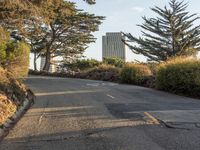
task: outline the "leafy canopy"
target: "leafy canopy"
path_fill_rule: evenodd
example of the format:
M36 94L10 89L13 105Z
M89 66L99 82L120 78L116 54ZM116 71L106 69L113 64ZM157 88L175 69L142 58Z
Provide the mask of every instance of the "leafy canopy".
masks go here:
M46 17L49 23L45 25L47 26L39 25L36 22L34 27L31 26L32 22L29 26L30 39L32 47L32 52L35 52L46 57L47 63L49 63L44 66L44 70L48 70L50 63L50 59L54 57L62 57L64 60L76 57L78 55L82 55L88 44L95 41L95 37L91 33L97 31L100 24L104 17L98 16L93 15L95 14L90 14L81 10L77 10L75 4L65 1L56 4L50 4L44 8L43 16L47 16ZM35 32L35 29L40 32ZM49 15L50 12L53 15Z

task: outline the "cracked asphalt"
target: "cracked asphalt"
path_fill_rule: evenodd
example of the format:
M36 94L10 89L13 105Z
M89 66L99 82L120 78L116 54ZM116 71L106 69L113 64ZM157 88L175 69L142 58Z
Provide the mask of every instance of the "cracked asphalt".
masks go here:
M200 150L200 100L188 98L146 88L107 82L65 78L42 77L38 76L32 76L26 79L26 83L35 93L37 97L35 103L21 119L0 144L0 150Z

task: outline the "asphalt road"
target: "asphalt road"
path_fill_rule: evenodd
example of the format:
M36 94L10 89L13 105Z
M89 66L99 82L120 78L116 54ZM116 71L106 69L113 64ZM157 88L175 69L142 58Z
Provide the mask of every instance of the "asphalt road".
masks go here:
M32 76L27 79L26 83L36 94L37 98L34 105L24 116L10 132L6 138L0 144L0 150L200 150L200 100L193 99L174 95L163 92L141 87L98 81L44 77L36 77Z

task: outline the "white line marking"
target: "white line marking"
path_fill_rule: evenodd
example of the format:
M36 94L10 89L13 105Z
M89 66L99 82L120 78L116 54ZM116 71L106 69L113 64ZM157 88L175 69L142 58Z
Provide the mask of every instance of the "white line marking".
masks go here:
M87 86L92 86L96 87L100 85L98 83L94 83L92 84L87 84Z
M78 94L91 93L100 92L103 90L78 90L76 91L68 91L54 92L39 93L35 93L36 96L47 96L56 95L71 94Z
M107 96L113 99L116 98L111 95L107 94Z

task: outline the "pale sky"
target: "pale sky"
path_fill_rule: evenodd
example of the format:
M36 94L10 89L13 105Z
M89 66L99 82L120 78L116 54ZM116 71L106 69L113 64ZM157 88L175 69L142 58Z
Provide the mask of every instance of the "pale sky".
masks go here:
M95 32L94 34L97 39L95 43L90 44L89 47L84 54L87 58L92 58L96 59L101 60L102 56L102 36L107 32L118 32L122 31L125 32L132 33L132 35L137 36L141 35L140 30L140 28L136 25L143 23L142 16L150 17L154 17L156 15L149 9L151 8L155 6L155 5L163 8L164 6L168 4L169 0L95 0L98 2L94 5L90 5L86 4L83 0L71 0L69 1L76 2L79 9L83 9L88 12L96 14L96 15L105 16L106 18L100 27L99 31ZM200 17L200 0L190 0L185 2L189 2L188 12L192 13L197 13ZM127 49L127 60L130 61L134 61L134 59L141 61L145 61L146 60L143 56L139 55L134 55L131 51ZM200 20L196 22L196 24L200 24ZM31 62L31 69L32 67L32 60Z

